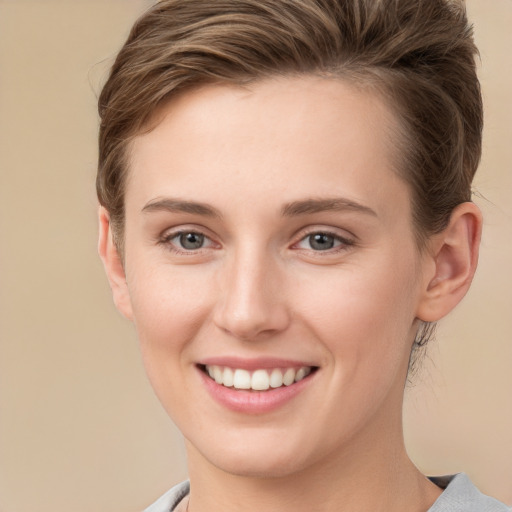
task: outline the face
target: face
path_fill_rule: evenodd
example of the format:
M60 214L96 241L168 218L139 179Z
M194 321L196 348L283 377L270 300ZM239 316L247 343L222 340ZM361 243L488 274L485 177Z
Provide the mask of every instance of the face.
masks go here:
M422 267L413 232L409 189L393 170L393 150L387 134L394 131L394 118L378 97L339 81L310 77L261 81L247 88L213 85L188 93L168 104L156 129L137 138L132 145L126 199L124 314L135 322L147 373L159 399L185 436L196 459L230 472L248 475L290 475L364 446L381 447L399 436L402 395L415 330Z

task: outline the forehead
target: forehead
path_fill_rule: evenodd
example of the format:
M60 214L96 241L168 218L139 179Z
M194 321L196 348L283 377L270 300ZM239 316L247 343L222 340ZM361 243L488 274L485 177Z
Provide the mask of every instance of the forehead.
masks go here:
M139 206L157 196L176 195L208 202L216 197L221 201L250 201L262 194L269 199L295 200L294 195L328 196L336 192L355 200L366 194L379 195L384 182L405 186L395 172L393 134L397 134L396 121L390 109L376 93L359 89L342 80L310 76L268 79L243 88L229 85L209 85L183 94L169 102L159 114L156 127L148 133L136 137L131 146L126 198L127 204L135 200Z

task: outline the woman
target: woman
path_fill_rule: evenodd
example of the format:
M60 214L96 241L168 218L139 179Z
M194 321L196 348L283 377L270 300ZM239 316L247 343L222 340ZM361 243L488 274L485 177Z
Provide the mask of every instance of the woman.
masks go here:
M475 48L463 7L459 2L403 0L162 0L139 19L118 56L99 100L101 119L98 191L100 203L100 251L118 309L136 325L147 374L160 400L185 437L191 479L160 498L148 511L313 510L506 511L508 507L479 493L464 475L430 480L417 470L404 449L401 413L405 381L433 324L452 310L467 292L476 268L482 220L479 210L471 201L471 182L480 158L482 109L474 62Z

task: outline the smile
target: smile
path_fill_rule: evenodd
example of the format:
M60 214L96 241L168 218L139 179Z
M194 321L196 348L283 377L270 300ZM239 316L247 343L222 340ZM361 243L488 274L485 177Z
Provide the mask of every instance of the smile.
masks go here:
M242 390L265 391L291 385L304 379L314 371L315 367L308 366L283 368L258 369L251 371L244 369L213 365L204 365L204 370L207 375L218 384L228 388L232 388Z

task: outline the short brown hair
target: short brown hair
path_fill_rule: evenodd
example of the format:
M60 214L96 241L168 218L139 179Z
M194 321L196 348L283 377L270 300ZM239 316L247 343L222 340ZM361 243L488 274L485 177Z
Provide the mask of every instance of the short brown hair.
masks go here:
M244 84L275 75L325 74L363 83L373 83L390 100L402 127L401 141L397 141L402 156L398 171L411 188L414 223L421 240L445 227L455 206L471 199L471 184L481 154L482 102L475 66L476 50L462 0L161 0L137 20L117 57L99 99L100 127L97 190L100 203L109 211L116 241L122 251L124 212L124 188L127 169L127 147L132 139L146 129L157 108L180 92L205 83L227 83Z

